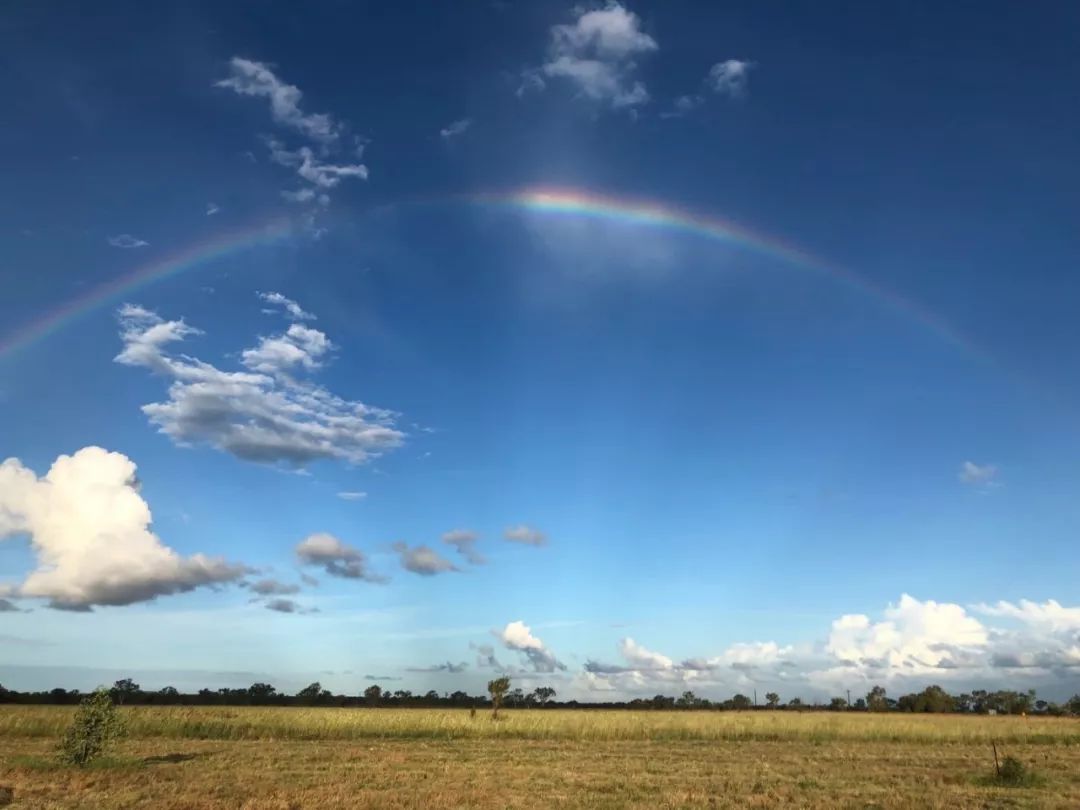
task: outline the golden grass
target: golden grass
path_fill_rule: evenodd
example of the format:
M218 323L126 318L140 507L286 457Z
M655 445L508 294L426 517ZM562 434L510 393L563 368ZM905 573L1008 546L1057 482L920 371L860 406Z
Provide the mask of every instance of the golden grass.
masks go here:
M498 738L536 740L607 741L787 741L798 742L859 741L944 743L982 743L997 742L1048 745L1080 745L1080 722L1069 718L764 711L732 712L521 710L504 711L497 723L483 710L471 719L468 710L204 707L123 707L133 737L220 740L335 740L414 739L449 740ZM0 736L57 737L70 720L74 708L46 706L0 706Z
M110 760L85 770L58 765L52 757L56 739L72 712L64 707L0 707L0 785L15 788L17 810L155 808L166 810L296 810L357 807L383 810L473 808L753 808L962 808L1080 808L1080 721L1073 719L748 712L511 711L497 724L482 712L473 720L465 710L197 708L125 707L131 733ZM1017 789L987 786L979 780L992 772L991 738L1003 753L1018 757L1041 777L1036 787Z

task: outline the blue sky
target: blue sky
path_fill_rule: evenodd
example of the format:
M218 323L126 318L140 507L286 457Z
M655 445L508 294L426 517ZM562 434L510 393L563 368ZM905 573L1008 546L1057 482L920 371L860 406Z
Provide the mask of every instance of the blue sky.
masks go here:
M1076 545L1080 387L1069 349L1078 340L1077 198L1075 9L1067 4L878 8L861 4L643 3L584 6L541 2L450 4L411 9L339 4L108 4L93 18L57 4L19 3L0 25L1 81L9 112L0 140L7 162L0 206L0 459L0 680L12 688L81 687L134 673L147 686L245 685L258 678L291 690L312 680L352 693L377 680L395 688L479 691L494 671L581 698L694 691L714 697L761 687L810 698L868 687L1033 685L1051 695L1074 691L1080 659L1080 600L1070 562ZM715 240L670 224L690 216L735 223L762 236Z

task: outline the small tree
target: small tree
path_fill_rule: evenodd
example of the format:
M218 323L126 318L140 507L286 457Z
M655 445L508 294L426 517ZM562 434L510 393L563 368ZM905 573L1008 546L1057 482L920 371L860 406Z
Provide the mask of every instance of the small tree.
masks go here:
M765 696L767 703L768 708L774 709L778 707L780 701L780 697L778 693L774 692L768 692Z
M141 692L141 686L129 678L125 678L116 681L110 691L110 695L113 701L120 704L128 702L137 697Z
M108 689L100 688L81 702L72 723L66 731L61 740L58 753L61 760L72 765L83 766L99 756L117 739L122 736L125 730L123 719L119 714Z
M543 686L535 689L533 693L534 698L541 706L545 705L556 696L556 691L553 687Z
M382 698L382 689L377 685L373 685L366 688L363 694L365 702L373 706L378 705Z
M498 715L499 709L506 695L510 688L510 681L509 677L504 676L489 681L488 686L488 690L491 696L493 707L492 719L498 719Z

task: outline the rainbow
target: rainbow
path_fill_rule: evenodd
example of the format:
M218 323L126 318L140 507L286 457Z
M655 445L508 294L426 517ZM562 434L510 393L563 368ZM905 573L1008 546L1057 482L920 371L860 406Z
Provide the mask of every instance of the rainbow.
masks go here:
M62 304L6 336L0 336L0 359L20 351L55 333L82 316L106 304L117 302L123 297L153 283L228 257L259 245L275 243L288 237L293 232L289 219L277 218L222 233L188 246L166 257L158 258Z
M573 188L531 187L510 192L469 195L464 199L476 204L510 208L544 214L599 220L631 226L642 226L683 233L772 257L791 265L816 271L878 302L902 317L917 324L957 348L985 360L991 359L987 353L938 315L916 302L849 270L816 257L776 237L751 230L724 219L703 215L653 200L605 196Z
M992 360L985 352L941 318L923 306L853 272L813 256L778 238L756 232L721 218L707 216L656 201L626 197L611 197L573 188L531 187L512 191L463 195L421 201L493 206L554 216L583 218L684 233L773 257L791 265L816 271L876 301L961 350L985 360ZM289 219L281 218L224 233L194 244L174 254L153 261L61 305L6 336L0 336L0 359L30 346L104 304L116 302L140 288L262 244L277 242L293 233Z

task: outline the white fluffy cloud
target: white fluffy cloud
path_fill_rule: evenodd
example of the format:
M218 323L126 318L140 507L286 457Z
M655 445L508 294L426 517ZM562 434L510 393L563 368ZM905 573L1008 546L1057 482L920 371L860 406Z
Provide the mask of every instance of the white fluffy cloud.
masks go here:
M707 81L708 85L715 93L737 98L745 94L749 72L753 66L751 62L735 59L729 59L713 65L708 74Z
M445 141L463 135L471 126L472 122L470 118L464 118L455 121L440 130L440 135Z
M315 533L307 537L298 544L295 550L298 558L302 564L320 566L328 575L348 579L356 579L374 583L385 583L387 579L368 570L367 559L361 551L345 543L329 533Z
M397 542L393 544L394 551L399 555L400 563L405 570L424 576L432 576L442 573L459 571L459 569L448 560L440 556L436 551L425 545L411 547L403 542Z
M484 564L487 560L476 550L475 546L479 538L475 532L465 529L456 529L444 533L442 537L443 542L456 548L457 552L470 564Z
M534 672L545 673L552 673L558 670L565 670L566 666L561 662L555 656L540 639L532 634L531 629L521 620L508 623L501 631L492 631L507 649L521 653ZM491 656L493 660L493 650Z
M732 644L718 654L679 661L625 638L617 646L622 663L586 662L580 683L584 689L620 692L626 695L650 695L666 689L669 694L684 688L702 689L721 696L757 688L774 688L789 696L822 697L880 684L894 692L916 690L936 682L959 690L984 685L1017 688L1022 682L1064 688L1080 673L1080 607L1066 607L1051 599L1041 604L1027 600L970 606L917 599L904 593L898 602L887 606L879 620L863 614L846 614L833 621L822 639L784 646L772 641ZM1011 621L1012 626L982 622L972 614Z
M508 527L504 532L504 539L510 542L540 547L547 544L547 536L541 531L523 524L512 527Z
M140 494L135 464L126 456L97 447L86 447L72 455L59 456L42 478L13 458L0 463L0 538L28 534L39 566L12 590L19 596L47 599L53 607L84 611L96 605L126 605L180 592L236 581L248 573L247 567L200 554L184 557L168 547L150 529L152 512Z
M226 371L186 355L174 356L165 351L169 345L200 333L180 320L168 321L141 307L126 304L119 312L123 350L114 358L117 363L147 368L170 381L167 401L144 405L142 410L159 430L182 446L205 444L248 461L301 467L319 459L334 459L359 464L401 444L404 434L395 427L395 413L344 399L311 382L293 378L291 374L318 369L331 345L323 332L293 323L285 333L261 339L257 345L241 354L246 371Z
M306 114L299 107L303 94L296 86L284 82L278 78L267 64L234 56L229 63L230 77L215 82L215 86L230 89L241 95L265 98L269 100L272 118L275 122L293 129L314 140L325 143L331 142L339 138L342 128L329 114Z
M647 102L650 98L645 85L634 77L637 57L658 50L658 45L653 38L641 30L639 17L616 2L612 2L602 9L578 10L575 23L552 26L547 60L540 69L544 76L569 80L586 98L610 104L614 108L630 108ZM545 83L535 71L526 71L526 82L534 88L542 89ZM518 93L527 89L524 83Z
M116 248L128 249L144 247L150 245L147 241L140 239L129 234L122 234L108 238L108 244Z

